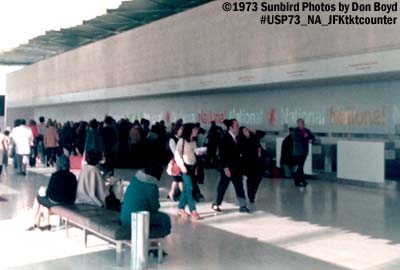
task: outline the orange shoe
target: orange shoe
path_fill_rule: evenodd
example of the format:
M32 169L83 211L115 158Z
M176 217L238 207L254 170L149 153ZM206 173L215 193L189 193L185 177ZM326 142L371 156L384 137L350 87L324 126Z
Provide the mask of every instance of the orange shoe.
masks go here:
M195 210L191 212L191 216L192 218L197 220L201 218L200 217L199 213Z
M188 213L183 209L179 209L177 215L182 217L186 217L191 215Z

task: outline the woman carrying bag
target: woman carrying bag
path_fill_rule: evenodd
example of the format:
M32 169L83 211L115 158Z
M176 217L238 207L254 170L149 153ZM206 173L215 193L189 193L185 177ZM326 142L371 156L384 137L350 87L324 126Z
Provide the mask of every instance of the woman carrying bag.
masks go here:
M176 147L174 154L174 158L182 173L183 185L183 190L179 200L178 209L179 209L178 214L180 216L190 216L194 219L199 219L200 216L196 209L196 205L193 196L193 179L195 176L196 154L195 156L196 143L195 139L197 135L199 129L192 123L188 123L184 125L182 136L179 140ZM185 211L186 204L189 206L190 214Z

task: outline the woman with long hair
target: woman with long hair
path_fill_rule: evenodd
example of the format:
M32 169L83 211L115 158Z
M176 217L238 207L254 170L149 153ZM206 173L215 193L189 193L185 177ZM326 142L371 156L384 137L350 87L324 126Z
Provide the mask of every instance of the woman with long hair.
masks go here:
M248 208L252 211L256 210L255 209L255 197L260 183L262 179L263 165L261 157L261 151L262 151L260 143L256 136L250 132L248 128L241 126L239 132L238 141L243 162L243 173L247 178L247 195L250 203Z
M196 143L195 139L199 130L200 129L192 123L185 124L183 129L182 136L179 140L176 147L174 154L174 158L182 173L183 185L183 191L180 197L178 208L179 208L178 215L183 216L190 216L195 219L199 219L200 216L196 209L196 205L193 196L193 179L195 175L196 155L195 156ZM185 211L186 204L189 206L190 214Z
M172 153L172 155L174 155L176 148L176 146L183 133L183 125L179 123L176 123L171 133L171 137L169 141L169 146L170 150ZM175 199L175 193L178 186L181 193L183 190L183 180L181 176L174 176L174 178L171 184L171 187L169 192L167 198L173 200Z

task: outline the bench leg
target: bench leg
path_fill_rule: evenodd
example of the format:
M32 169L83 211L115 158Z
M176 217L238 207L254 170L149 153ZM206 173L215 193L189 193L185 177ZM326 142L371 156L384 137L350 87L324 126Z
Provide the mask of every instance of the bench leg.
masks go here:
M117 266L122 266L122 241L116 241L116 262Z
M66 219L64 220L65 224L66 237L68 238L69 236L69 226L68 219Z
M158 263L159 265L162 261L163 257L163 242L162 240L158 242Z
M88 233L86 229L86 228L83 229L84 235L84 245L86 249L87 247Z

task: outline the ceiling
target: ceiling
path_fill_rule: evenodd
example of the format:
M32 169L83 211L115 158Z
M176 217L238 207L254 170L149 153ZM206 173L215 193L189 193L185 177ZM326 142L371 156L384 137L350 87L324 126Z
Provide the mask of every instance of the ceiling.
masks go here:
M56 31L48 31L43 35L37 37L30 40L25 44L21 44L16 48L0 54L0 65L28 65L79 47L120 33L155 21L187 10L215 0L132 0L130 1L123 1L117 9L109 9L105 15L99 16L87 21L83 21L81 25Z

